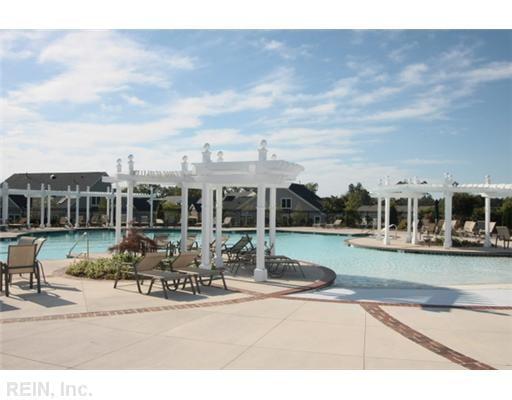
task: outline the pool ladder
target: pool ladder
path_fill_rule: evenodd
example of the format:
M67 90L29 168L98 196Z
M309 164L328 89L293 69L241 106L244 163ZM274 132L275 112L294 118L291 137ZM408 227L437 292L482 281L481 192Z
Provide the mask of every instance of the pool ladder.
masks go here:
M75 242L71 248L70 249L67 255L67 258L84 258L88 259L89 257L89 240L88 233L84 232ZM86 252L82 252L77 254L73 254L72 252L78 244L80 242L85 239L86 241Z

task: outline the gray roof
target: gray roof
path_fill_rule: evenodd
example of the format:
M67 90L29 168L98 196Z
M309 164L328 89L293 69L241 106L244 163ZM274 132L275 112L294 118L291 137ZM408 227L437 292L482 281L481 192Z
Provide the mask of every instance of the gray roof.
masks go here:
M26 189L29 182L32 189L39 189L43 183L45 186L50 185L52 190L67 190L68 185L71 186L71 190L75 190L77 184L81 190L85 190L87 186L97 191L106 191L110 184L101 182L102 176L108 176L107 172L48 172L46 173L19 173L11 175L6 181L10 188L19 189Z

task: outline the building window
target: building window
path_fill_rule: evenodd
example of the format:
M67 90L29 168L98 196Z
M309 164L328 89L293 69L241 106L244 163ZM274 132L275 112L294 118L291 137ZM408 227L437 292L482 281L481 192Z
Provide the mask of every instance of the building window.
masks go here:
M292 207L291 203L291 199L289 198L282 198L281 201L281 208L284 209L291 209Z
M91 197L91 206L95 207L98 206L99 206L100 200L100 198L98 197Z

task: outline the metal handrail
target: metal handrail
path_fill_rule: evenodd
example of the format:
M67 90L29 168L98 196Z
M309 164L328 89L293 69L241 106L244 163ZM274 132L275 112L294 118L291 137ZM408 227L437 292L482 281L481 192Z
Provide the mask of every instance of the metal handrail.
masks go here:
M88 233L84 232L75 242L71 248L70 249L67 255L67 258L75 258L80 257L80 256L85 253L80 253L76 256L71 253L78 244L85 236L86 240L86 250L85 257L89 259L89 240Z

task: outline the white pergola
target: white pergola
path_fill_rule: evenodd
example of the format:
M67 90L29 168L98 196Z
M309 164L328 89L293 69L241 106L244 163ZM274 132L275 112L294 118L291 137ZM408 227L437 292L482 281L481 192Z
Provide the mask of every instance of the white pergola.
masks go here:
M110 190L105 192L91 191L89 186L85 187L85 191L81 191L78 184L73 191L69 185L66 190L52 190L50 185L41 184L40 189L34 189L28 183L26 189L9 188L8 183L4 182L0 189L2 200L2 223L7 225L9 213L9 195L23 195L27 200L26 214L27 222L27 227L31 228L31 200L34 198L40 198L40 228L51 227L51 201L52 197L65 198L67 203L67 220L71 222L71 202L73 198L76 204L75 209L74 224L77 229L79 226L79 203L81 198L86 198L86 214L85 219L87 226L90 220L90 197L106 198L106 217L112 227L114 223L114 193ZM153 202L155 198L152 192L150 194L136 193L132 193L132 197L143 198L147 198L150 203L150 209L153 210ZM153 226L153 214L151 211L150 222L150 226ZM120 196L127 197L128 193L122 193ZM45 222L45 213L46 215L46 225Z
M224 161L222 151L218 151L216 162L212 161L209 143L203 146L202 162L189 164L187 155L183 157L180 171L157 171L135 170L133 155L128 156L128 171L123 174L121 159L117 160L117 174L112 177L104 177L102 181L114 184L116 196L121 196L121 187L127 186L127 211L126 228L131 225L133 209L133 187L138 184L176 185L181 187L181 250L186 251L188 224L188 189L202 189L201 228L201 268L210 269L210 244L215 236L215 264L220 267L223 263L221 246L222 240L222 217L223 187L257 187L257 237L256 266L253 277L257 281L263 281L267 279L264 250L266 189L269 189L269 238L271 251L275 253L276 221L276 188L287 187L294 181L299 173L303 171L303 167L295 163L277 159L275 155L267 159L267 143L263 139L258 149L258 159L253 161ZM121 218L116 218L116 243L121 240ZM116 216L121 214L120 200L116 204ZM216 203L214 224L214 202Z
M390 202L391 198L407 198L408 202L407 213L407 232L406 241L413 244L418 242L418 199L427 194L437 194L445 198L444 213L445 227L444 248L452 248L452 199L454 193L467 193L484 197L485 201L485 234L484 247L491 247L490 219L492 198L502 198L512 196L512 184L492 184L489 176L485 176L485 182L478 184L460 184L455 182L451 174L446 173L442 183L427 183L414 178L401 183L389 184L389 178L380 181L378 187L371 191L373 197L377 197L378 202L377 215L377 223L378 237L383 239L385 246L390 244L389 228ZM381 224L382 216L382 198L385 202L384 217L384 238L381 234L382 230Z

